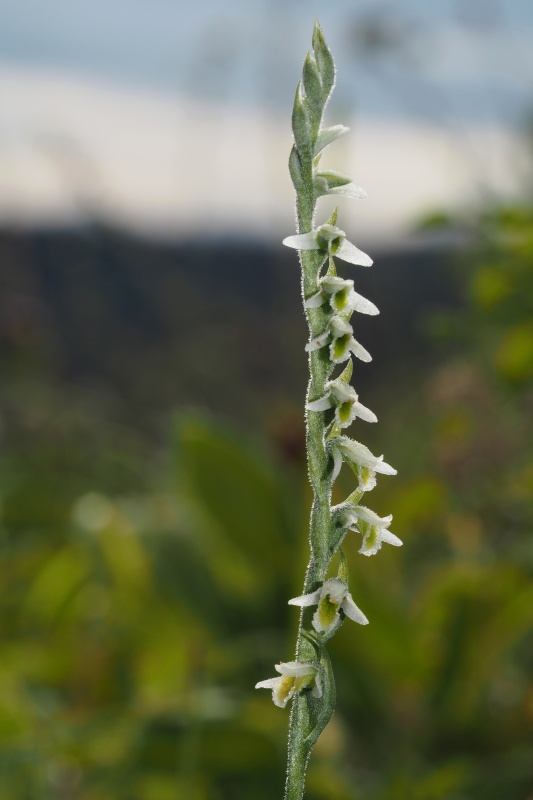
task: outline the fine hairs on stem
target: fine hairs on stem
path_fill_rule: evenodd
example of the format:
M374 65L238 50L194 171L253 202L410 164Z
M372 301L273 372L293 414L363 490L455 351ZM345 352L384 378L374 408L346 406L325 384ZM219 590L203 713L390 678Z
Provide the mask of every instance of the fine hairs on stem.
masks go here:
M312 747L331 718L335 705L335 683L326 644L347 618L364 626L369 622L350 594L348 567L341 545L349 530L359 535L359 553L370 556L378 552L383 542L398 546L402 542L388 529L393 516L381 517L361 503L362 496L376 485L376 474L394 475L397 471L363 444L343 434L354 421L377 422L375 414L361 403L351 383L353 356L368 363L372 357L355 338L350 320L354 312L374 315L380 313L374 304L354 291L354 281L337 276L336 258L361 267L371 267L372 259L346 239L344 231L337 227L337 209L325 223L316 226L314 217L317 198L326 195L364 199L367 193L343 174L319 168L323 149L349 131L344 125L322 126L323 114L335 83L335 64L317 21L312 36L312 50L304 59L302 80L298 83L292 115L294 142L289 159L289 167L296 194L297 234L285 238L283 244L298 250L302 273L301 281L304 308L310 335L307 347L310 373L306 406L306 441L309 478L313 492L309 539L310 555L302 595L287 602L302 609L297 636L295 660L275 665L278 676L258 683L255 688L271 688L274 704L283 708L292 700L289 730L285 800L300 800L304 795L306 769ZM332 487L344 462L354 472L357 486L341 505L331 506Z

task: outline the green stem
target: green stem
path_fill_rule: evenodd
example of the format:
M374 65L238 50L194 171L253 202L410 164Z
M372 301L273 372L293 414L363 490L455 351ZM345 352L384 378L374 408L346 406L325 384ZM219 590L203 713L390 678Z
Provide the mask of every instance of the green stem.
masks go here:
M325 444L325 425L323 412L306 412L306 437L308 472L313 492L313 500L310 522L310 558L304 584L304 594L313 591L324 581L328 565L331 522L331 470ZM285 791L285 800L300 800L304 797L306 769L313 743L307 740L315 725L311 707L312 701L308 693L304 692L293 698L289 727L287 777ZM311 400L324 395L326 381L330 378L333 366L327 355L327 349L311 351L309 359L310 376L307 397ZM319 273L324 260L323 255L316 251L299 251L302 270L302 292L304 298L316 292ZM316 654L310 642L302 636L304 629L312 630L312 609L304 608L300 616L296 647L296 660L310 661L315 660ZM312 230L316 199L313 192L301 191L297 195L298 234ZM324 330L328 314L319 308L306 310L306 316L312 339ZM306 166L310 179L303 182L306 187L312 186L312 166L310 162Z

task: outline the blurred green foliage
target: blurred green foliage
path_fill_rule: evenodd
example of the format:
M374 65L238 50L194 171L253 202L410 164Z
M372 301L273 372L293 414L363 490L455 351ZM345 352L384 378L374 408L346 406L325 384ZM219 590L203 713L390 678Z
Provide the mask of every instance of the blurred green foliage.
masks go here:
M273 674L273 662L288 659L297 616L285 602L301 590L310 495L295 431L278 430L277 447L260 444L193 413L178 416L172 446L163 451L145 435L107 419L98 404L88 409L70 390L14 381L2 390L4 446L1 462L1 524L0 797L10 800L270 800L282 796L287 715L252 685ZM399 469L398 478L381 480L372 499L377 513L395 513L394 531L406 542L402 550L362 559L356 542L347 541L354 597L372 623L363 629L347 623L331 645L338 687L338 711L317 745L309 775L309 800L528 800L533 797L533 422L533 210L524 207L494 211L478 220L474 242L460 258L457 275L465 297L464 308L430 317L434 365L374 389L373 404L383 422L360 436ZM335 500L341 501L351 489L350 475L341 473Z

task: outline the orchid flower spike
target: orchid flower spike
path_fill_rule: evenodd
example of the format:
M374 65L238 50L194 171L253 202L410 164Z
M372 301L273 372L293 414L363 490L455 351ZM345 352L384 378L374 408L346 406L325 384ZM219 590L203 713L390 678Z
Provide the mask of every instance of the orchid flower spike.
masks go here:
M327 275L318 280L319 291L307 299L304 304L305 308L316 308L328 302L335 313L350 313L353 311L370 315L375 315L379 314L379 310L373 303L354 291L354 284L353 280L346 280L335 275Z
M358 402L358 396L354 388L341 378L325 383L326 394L322 397L306 404L306 409L310 411L324 411L330 408L335 408L335 421L340 428L347 427L358 417L368 422L377 422L377 416L369 409Z
M317 250L322 251L326 254L334 255L345 261L356 265L368 267L373 264L372 259L354 245L346 240L344 231L333 225L327 223L307 233L294 235L285 238L282 243L287 246L299 250Z
M337 578L331 578L323 583L316 591L288 600L289 604L302 607L317 605L317 609L312 620L312 625L317 632L327 634L336 625L341 609L347 617L360 624L364 625L368 624L368 619L354 602L345 582Z
M375 457L366 446L345 436L340 436L331 440L331 452L334 462L333 481L337 478L344 460L355 471L360 467L365 467L375 472L388 475L394 475L398 472L391 466L383 461L383 456Z
M361 547L358 552L367 556L375 555L381 548L383 542L396 546L400 546L404 543L397 536L388 530L393 518L391 515L381 518L374 512L364 506L355 506L347 510L346 515L347 528L351 530L357 530L361 533L363 538Z
M312 354L309 360L310 379L306 405L308 472L314 498L309 530L310 556L307 572L307 587L318 587L313 591L290 600L289 605L317 608L300 615L296 653L305 660L276 665L278 676L258 683L257 688L271 688L274 703L282 708L294 697L289 729L289 754L285 798L302 800L305 792L305 773L311 749L331 718L335 705L335 683L326 643L334 635L346 616L363 626L369 622L349 593L348 567L341 545L348 530L358 530L362 536L361 554L372 555L386 542L395 545L402 543L388 529L392 517L381 518L359 504L363 494L375 487L377 473L395 475L396 470L362 444L341 434L356 417L371 422L377 421L373 412L360 403L356 391L351 385L352 355L363 361L371 361L371 355L356 341L350 319L354 311L374 316L380 312L374 304L354 291L354 282L337 275L336 258L364 267L372 266L372 259L346 239L346 233L337 226L338 208L323 225L314 223L317 198L324 195L358 198L366 198L366 192L341 173L320 169L319 162L322 150L347 132L345 125L323 127L324 112L335 83L335 63L317 21L313 33L312 48L305 58L300 82L296 90L292 114L293 145L289 157L289 170L296 193L297 233L282 240L285 245L299 251L304 302L309 333L306 351ZM330 507L333 484L344 461L358 477L358 487L341 505ZM332 558L339 556L337 576L330 579ZM340 375L334 377L335 365L347 363ZM320 353L313 352L328 347Z
M267 688L272 689L272 698L275 705L281 708L285 708L288 702L297 694L304 689L311 688L312 697L318 698L322 697L322 686L318 667L309 662L291 661L275 665L275 669L279 672L280 676L258 682L254 688Z

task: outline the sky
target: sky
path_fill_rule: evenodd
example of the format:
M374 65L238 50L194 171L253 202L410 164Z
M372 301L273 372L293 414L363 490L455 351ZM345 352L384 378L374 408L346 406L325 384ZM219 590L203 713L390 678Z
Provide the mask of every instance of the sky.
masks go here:
M171 0L5 0L0 3L0 159L0 222L74 221L90 209L123 224L177 236L207 224L212 232L237 234L245 227L252 236L279 229L291 191L284 172L290 133L287 128L293 94L316 16L320 19L338 66L338 81L330 112L333 121L347 122L353 128L352 145L341 150L344 157L378 189L379 206L362 214L367 230L403 231L426 207L474 201L481 194L520 191L526 156L521 135L533 111L533 4L527 0L406 0L400 4L346 0L201 0L195 3ZM402 183L407 197L391 198ZM387 191L387 175L391 175L394 191ZM241 159L242 169L236 177L235 161Z

